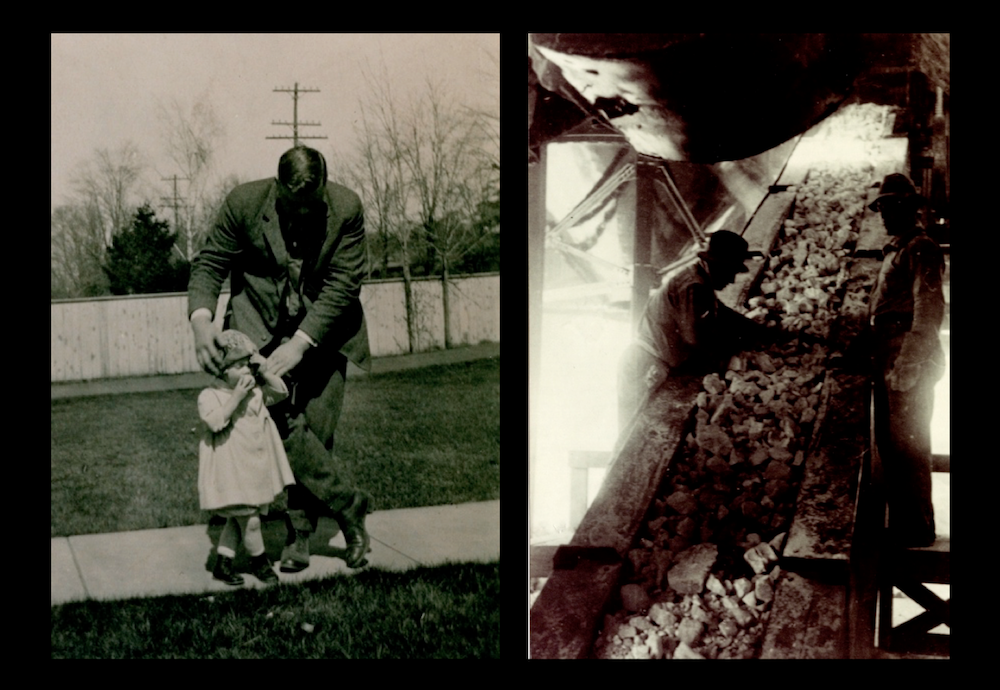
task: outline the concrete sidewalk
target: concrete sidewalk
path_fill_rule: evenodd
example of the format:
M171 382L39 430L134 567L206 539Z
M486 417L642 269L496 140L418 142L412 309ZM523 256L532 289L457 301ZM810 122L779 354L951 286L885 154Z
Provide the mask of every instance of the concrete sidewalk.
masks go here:
M221 527L197 524L196 526L55 538L51 539L51 605L89 599L102 600L220 592L235 589L214 580L210 572ZM372 512L365 523L372 540L368 567L399 571L419 566L430 566L453 562L488 561L500 558L500 500L464 504ZM344 538L333 519L321 518L319 528L311 540L311 566L299 574L278 573L281 582L294 582L353 572L343 561ZM275 563L279 560L286 533L282 520L264 520L264 536L267 553ZM245 588L262 586L253 576L245 575ZM246 554L237 556L237 567L246 565Z
M180 374L104 379L75 382L55 382L51 384L51 400L75 397L115 394L203 388L212 381L212 376L202 372ZM451 364L489 358L500 358L500 342L495 342L413 354L373 358L371 374L374 375L436 365ZM347 374L350 379L369 375L350 362Z
M207 525L54 538L51 542L51 605L87 599L114 599L175 594L200 594L233 589L212 579L210 571L221 528ZM481 561L499 558L499 500L456 505L382 511L370 514L365 522L371 538L370 567L394 570L453 562ZM51 384L52 400L73 397L202 388L212 379L205 373L193 373ZM278 572L282 582L294 582L353 571L342 561L344 538L335 522L323 517L311 541L311 566L303 572L291 575ZM500 343L487 343L462 348L372 359L372 375L423 367L500 357ZM286 535L282 520L264 520L264 535L267 552L273 561L278 561ZM349 379L367 375L352 364L348 371ZM246 576L246 587L262 586L253 576ZM244 566L246 559L243 554L236 565Z

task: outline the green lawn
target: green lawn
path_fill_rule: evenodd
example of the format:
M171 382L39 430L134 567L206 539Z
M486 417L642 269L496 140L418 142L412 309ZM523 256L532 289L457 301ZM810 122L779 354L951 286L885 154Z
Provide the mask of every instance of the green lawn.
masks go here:
M370 570L288 586L276 586L260 590L244 589L207 596L177 596L109 602L87 601L52 607L52 658L329 658L500 658L500 579L498 562L455 564L397 572Z
M378 375L349 380L336 441L337 458L355 478L357 485L374 495L374 511L498 499L500 467L499 358ZM52 401L51 466L51 537L198 524L208 520L197 504L197 390L92 397ZM309 484L319 494L323 487Z

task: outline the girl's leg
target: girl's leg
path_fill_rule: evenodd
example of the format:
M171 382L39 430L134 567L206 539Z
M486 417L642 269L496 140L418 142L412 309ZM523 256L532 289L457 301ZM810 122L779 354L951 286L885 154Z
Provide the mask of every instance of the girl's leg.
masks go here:
M272 564L266 554L261 529L260 515L253 515L240 518L244 536L244 544L251 557L250 565L252 574L263 583L268 584L278 582L278 578L272 568Z
M243 543L251 557L259 556L264 553L265 549L261 529L260 515L256 515L242 516L238 518L243 534Z
M213 571L213 577L229 585L238 586L244 584L243 578L234 569L236 549L240 536L240 526L235 518L229 516L219 540L216 562Z
M233 517L228 517L223 530L220 536L217 551L220 555L229 558L235 558L236 552L241 536L242 530L237 518Z

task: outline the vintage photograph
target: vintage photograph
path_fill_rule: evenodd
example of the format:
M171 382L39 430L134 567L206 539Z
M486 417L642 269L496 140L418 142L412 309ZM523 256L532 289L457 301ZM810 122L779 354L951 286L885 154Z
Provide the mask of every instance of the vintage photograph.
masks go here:
M950 620L950 34L760 34L752 33L588 34L528 33L528 298L529 306L528 657L536 659L787 659L950 658Z
M495 33L263 33L51 33L51 425L52 658L500 658L500 35Z

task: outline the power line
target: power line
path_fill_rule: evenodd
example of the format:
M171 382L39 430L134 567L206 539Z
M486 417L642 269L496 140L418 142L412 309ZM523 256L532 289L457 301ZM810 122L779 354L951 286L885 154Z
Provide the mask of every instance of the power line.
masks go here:
M309 136L299 135L298 128L301 126L320 126L319 122L300 122L298 119L298 101L300 93L319 92L319 89L314 89L300 88L298 82L296 82L294 88L276 88L272 90L275 92L281 92L292 93L293 97L293 122L272 121L272 125L289 125L293 127L293 136L268 136L267 139L293 139L293 146L297 146L300 139L326 139L329 137L323 136Z
M180 202L184 200L178 194L177 184L178 180L190 180L185 177L179 177L176 174L170 177L160 178L165 181L173 180L173 197L161 197L167 207L173 209L174 213L174 228L175 232L179 231L178 208L183 207Z

